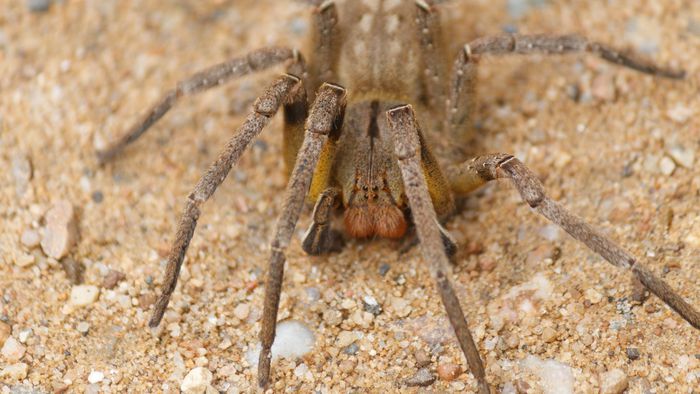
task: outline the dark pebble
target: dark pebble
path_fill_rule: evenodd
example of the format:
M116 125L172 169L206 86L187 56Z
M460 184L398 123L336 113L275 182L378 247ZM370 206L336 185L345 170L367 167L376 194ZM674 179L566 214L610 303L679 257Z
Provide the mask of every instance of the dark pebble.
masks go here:
M45 12L49 9L51 2L51 0L26 0L26 5L29 10L33 12Z
M100 191L94 191L91 196L92 200L96 203L100 203L103 201L104 197L103 193Z
M348 355L354 355L358 352L359 348L358 344L352 343L343 350L343 354L344 353Z
M425 368L421 368L416 372L414 376L405 380L404 382L407 386L411 386L413 387L417 386L424 387L431 385L437 378L431 373L429 369Z
M631 360L637 360L640 356L639 350L636 348L630 348L632 347L626 349L626 351L627 357Z
M386 263L382 263L379 268L379 272L381 276L384 276L389 271L390 267L390 265Z

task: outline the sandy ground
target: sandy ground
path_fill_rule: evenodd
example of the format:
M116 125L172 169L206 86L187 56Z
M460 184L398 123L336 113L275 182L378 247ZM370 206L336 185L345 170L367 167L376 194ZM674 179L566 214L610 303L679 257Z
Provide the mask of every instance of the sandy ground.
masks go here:
M120 135L140 112L180 78L216 62L271 43L300 46L307 27L305 7L297 3L275 6L276 1L61 1L45 13L29 13L23 0L0 2L0 274L0 315L9 346L0 357L1 392L177 392L188 371L199 365L213 372L212 386L221 392L249 392L255 375L245 355L257 343L268 238L280 206L284 186L279 119L274 122L205 207L162 330L154 335L145 328L170 240L186 194L228 138L274 70L185 101L115 162L101 169L95 164L93 150ZM661 62L684 68L690 77L677 83L621 69L589 56L484 59L480 73L481 104L473 153L513 152L531 166L556 198L624 244L693 304L700 307L700 220L697 216L700 182L697 152L700 145L700 3L694 0L557 2L479 1L448 4L456 45L476 36L516 29L521 32L580 32L602 41L643 51ZM630 278L532 213L507 183L489 186L466 202L467 209L447 225L462 247L454 267L458 292L484 358L489 381L504 392L560 392L570 383L578 393L598 392L603 378L622 373L615 381L632 392L700 392L700 334L652 296L641 305L633 302ZM449 370L464 363L417 248L400 257L392 241L350 242L342 253L322 258L305 257L297 238L290 249L280 317L302 321L315 333L315 347L304 357L274 363L274 392L354 392L469 391L475 382L469 373ZM45 225L47 210L59 199L74 205L80 240L59 263L35 244ZM84 265L83 283L99 287L99 299L82 307L72 306L73 285L61 266ZM406 387L421 365L440 376L428 387ZM373 295L383 310L377 315L364 311L364 297ZM110 269L123 273L126 278L109 290ZM305 229L309 219L305 213L299 227Z

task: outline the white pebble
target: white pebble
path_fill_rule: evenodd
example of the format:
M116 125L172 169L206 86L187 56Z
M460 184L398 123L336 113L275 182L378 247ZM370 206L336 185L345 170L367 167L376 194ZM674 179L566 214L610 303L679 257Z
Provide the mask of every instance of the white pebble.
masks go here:
M88 377L88 382L92 384L93 384L101 382L104 378L104 373L103 373L99 371L91 371Z
M676 146L669 149L668 153L675 162L681 166L689 169L692 168L695 160L695 153L693 149L688 149L681 147Z
M0 378L7 378L11 380L19 381L26 378L28 373L28 365L24 363L18 363L9 365L4 368L0 371Z
M248 304L240 304L235 307L233 312L235 317L239 319L240 320L244 320L249 316L250 308Z
M77 240L78 232L74 209L71 203L65 200L60 200L55 202L45 215L46 225L41 242L42 249L46 255L55 259L59 260L67 255Z
M601 387L600 394L618 394L623 392L627 388L628 384L628 378L626 374L620 369L617 368L606 372L601 375Z
M602 301L602 297L603 298L601 294L595 290L591 288L590 288L585 291L585 298L593 304L596 304Z
M69 302L71 305L80 307L89 305L93 303L98 299L100 292L99 288L95 286L91 285L77 285L72 288Z
M30 328L20 331L18 337L19 337L19 341L24 344L27 340L32 334L33 332L31 328Z
M529 355L520 362L521 367L529 370L540 378L540 384L542 391L546 394L574 394L574 378L572 369L567 365L552 359L546 360L541 360L537 356Z
M25 353L26 349L21 343L14 338L15 337L9 336L6 340L0 352L4 358L8 361L13 363L19 361Z
M355 331L341 331L338 335L336 342L336 347L343 348L348 346L356 341L360 338L360 333Z
M89 323L83 321L83 322L78 323L76 327L77 331L83 334L87 333L88 332L90 327Z
M28 229L22 232L20 242L21 240L22 245L30 249L35 247L40 244L40 236L38 232L30 229Z
M668 117L674 121L678 123L685 123L693 114L693 110L690 108L682 104L677 104L677 105L669 109L667 112Z
M674 161L670 158L666 156L665 156L660 160L659 164L660 168L660 172L664 175L669 176L673 173L676 167L676 165Z
M195 367L186 375L181 384L180 388L184 394L201 394L206 392L212 381L214 375L209 370L203 367Z
M285 320L277 324L275 339L271 348L272 359L282 358L291 359L301 357L313 349L315 339L312 331L304 324L295 320ZM246 359L252 367L257 365L261 347L259 343L255 348L250 350L246 355Z

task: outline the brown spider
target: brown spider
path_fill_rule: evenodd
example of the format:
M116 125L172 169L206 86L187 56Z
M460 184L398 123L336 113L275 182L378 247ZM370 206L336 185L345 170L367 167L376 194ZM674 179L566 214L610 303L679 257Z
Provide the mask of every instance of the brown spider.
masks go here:
M684 78L684 72L670 70L576 35L508 35L480 38L465 45L451 65L440 27L437 0L370 0L339 2L307 0L314 8L308 65L299 52L285 48L265 48L211 67L184 80L168 93L114 145L98 154L102 162L109 160L161 118L182 96L194 94L231 80L285 62L288 72L276 79L256 101L247 119L188 196L169 257L162 294L156 304L149 326L158 326L176 285L181 265L198 220L201 204L210 198L250 143L283 105L284 111L284 159L290 175L282 211L275 228L266 283L258 371L259 386L267 387L287 248L305 200L314 205L313 220L302 242L303 249L312 256L336 251L342 244L340 233L330 228L333 213L343 211L345 232L352 237L403 238L410 221L414 223L423 256L428 263L455 334L482 393L490 392L482 362L450 280L448 257L456 246L441 224L455 211L454 200L497 178L511 179L526 203L614 265L631 270L636 279L692 325L700 329L700 314L623 248L546 196L539 179L521 162L509 154L492 154L465 160L458 148L468 135L474 106L476 66L481 55L589 52L611 62L646 73L674 79ZM416 116L438 114L443 127L422 131Z

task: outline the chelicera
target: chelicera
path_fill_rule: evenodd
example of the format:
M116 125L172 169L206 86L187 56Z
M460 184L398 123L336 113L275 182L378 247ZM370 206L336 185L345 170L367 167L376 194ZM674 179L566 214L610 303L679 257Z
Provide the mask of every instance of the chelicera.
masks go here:
M272 239L266 283L257 381L262 388L269 384L272 345L275 335L286 251L305 201L314 206L312 221L301 245L311 255L327 254L342 248L342 236L400 238L405 236L410 223L414 224L424 260L429 266L450 322L481 393L490 392L482 361L451 283L449 257L456 245L441 225L455 210L455 201L494 179L508 178L531 207L617 267L629 269L636 279L696 328L700 328L700 314L621 246L548 197L537 177L518 159L508 154L492 154L472 158L460 157L458 146L466 141L473 118L477 64L481 56L539 53L556 54L587 52L622 66L661 77L681 79L685 73L660 67L639 57L575 35L505 35L479 38L466 44L458 54L448 54L439 22L439 1L417 0L387 0L333 1L311 1L313 24L306 60L299 51L280 47L260 49L204 70L180 82L157 103L115 144L98 154L102 162L108 161L160 119L179 99L278 64L286 64L287 72L273 81L253 105L252 111L188 196L168 260L162 292L148 325L158 326L176 285L181 265L199 217L201 204L208 200L249 145L282 106L284 115L284 157L289 177L283 205ZM343 217L342 232L331 227L334 214L341 212Z

